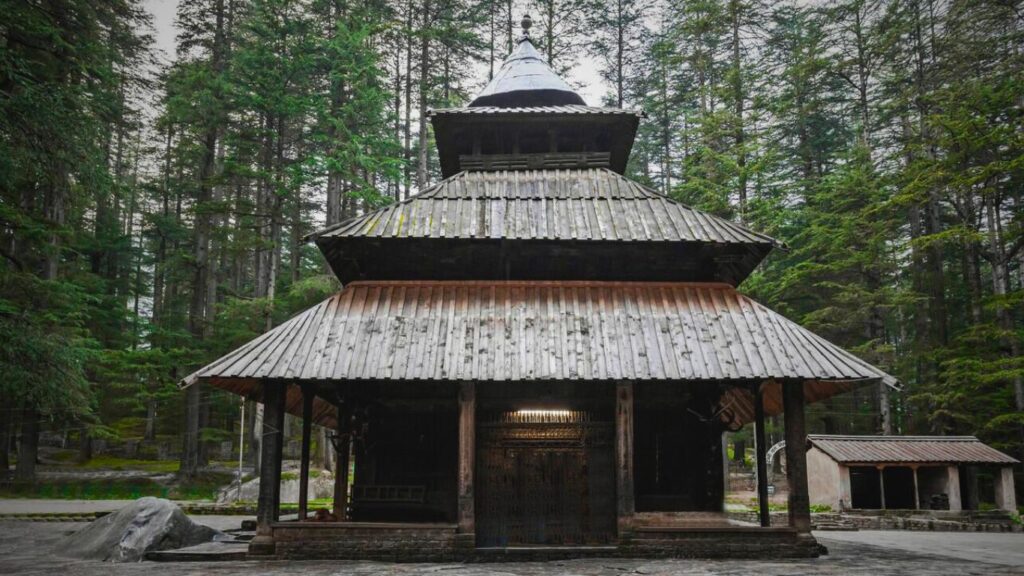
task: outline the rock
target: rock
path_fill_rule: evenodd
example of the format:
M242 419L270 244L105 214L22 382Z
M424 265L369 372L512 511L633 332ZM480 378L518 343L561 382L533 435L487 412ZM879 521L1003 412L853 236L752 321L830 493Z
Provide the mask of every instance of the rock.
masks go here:
M194 522L175 504L165 499L144 497L121 509L96 520L82 530L68 537L60 548L59 554L72 557L118 562L133 562L142 560L146 552L177 549L211 541L224 536L221 532Z
M238 501L249 502L257 502L259 490L259 479L256 478L242 484L240 494L237 483L224 488L218 493L217 503L230 503ZM333 498L334 482L333 475L328 471L320 471L314 475L311 471L308 487L309 500ZM297 503L299 499L299 485L298 472L289 472L282 474L280 502L285 503Z

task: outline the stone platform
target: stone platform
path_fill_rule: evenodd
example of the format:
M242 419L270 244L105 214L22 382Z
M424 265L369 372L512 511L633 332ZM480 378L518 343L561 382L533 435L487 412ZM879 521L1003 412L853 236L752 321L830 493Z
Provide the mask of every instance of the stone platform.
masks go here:
M370 560L392 562L475 562L548 561L590 557L647 558L813 558L826 552L810 534L801 534L788 527L764 528L727 522L694 523L680 522L658 525L647 522L624 534L617 544L606 546L515 546L495 548L476 548L473 534L460 534L455 524L374 523L358 522L281 522L273 524L273 554L260 553L249 557L292 559ZM269 549L263 544L261 552Z

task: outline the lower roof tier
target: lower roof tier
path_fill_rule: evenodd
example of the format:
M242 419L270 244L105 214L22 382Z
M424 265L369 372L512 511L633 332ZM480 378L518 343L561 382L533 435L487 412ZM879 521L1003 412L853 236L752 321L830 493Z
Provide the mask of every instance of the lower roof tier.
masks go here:
M410 198L347 221L312 235L334 271L343 282L386 279L621 280L742 282L778 242L721 218L690 208L607 169L514 171L462 172Z
M239 393L261 381L305 382L360 381L638 381L751 383L769 381L805 381L808 403L849 390L854 384L881 381L898 386L891 376L723 284L685 283L559 282L400 282L358 282L189 376L183 385L205 380ZM747 394L734 394L736 421L748 421L752 415ZM777 390L766 389L766 410L772 414L782 409Z

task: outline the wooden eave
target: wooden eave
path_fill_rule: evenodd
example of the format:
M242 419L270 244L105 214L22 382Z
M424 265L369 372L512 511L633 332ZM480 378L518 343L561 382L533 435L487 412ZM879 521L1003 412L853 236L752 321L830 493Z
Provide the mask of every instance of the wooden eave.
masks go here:
M726 284L623 282L358 282L189 376L182 383L183 387L202 380L239 394L253 395L262 381L298 384L443 382L614 381L663 382L667 385L718 384L729 388L723 403L723 418L736 424L752 420L752 386L763 383L767 413L781 412L781 382L803 382L808 402L815 402L864 384L882 382L897 388L896 379L746 297ZM334 417L325 406L321 418Z

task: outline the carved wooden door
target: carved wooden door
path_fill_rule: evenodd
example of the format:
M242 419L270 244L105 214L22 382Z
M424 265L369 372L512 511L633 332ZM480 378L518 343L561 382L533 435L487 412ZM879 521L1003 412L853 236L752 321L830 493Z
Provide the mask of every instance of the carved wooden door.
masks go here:
M594 488L610 486L604 476L612 477L610 427L588 423L523 423L493 422L479 427L476 485L476 525L478 545L487 547L525 545L575 545L608 543L614 536L614 493L596 494ZM601 474L602 478L590 478L593 473Z

